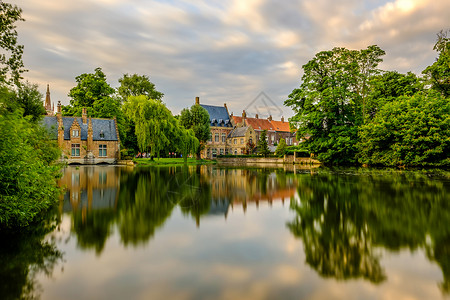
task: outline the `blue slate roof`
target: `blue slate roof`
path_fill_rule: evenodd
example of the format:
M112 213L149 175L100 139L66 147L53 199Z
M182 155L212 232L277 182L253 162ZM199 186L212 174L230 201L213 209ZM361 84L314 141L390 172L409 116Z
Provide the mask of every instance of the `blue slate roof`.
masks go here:
M93 138L94 141L118 141L115 124L115 119L100 119L92 118ZM80 127L80 136L81 140L87 140L88 122L84 124L82 122L82 117L62 117L63 124L64 130L64 139L69 141L70 137L70 128L76 118ZM45 116L43 120L44 125L49 129L50 134L52 138L57 139L57 134L58 124L56 116ZM104 137L99 136L103 132Z
M249 127L247 126L243 127L239 127L235 128L230 132L228 136L229 138L238 137L244 137Z
M207 110L210 117L210 126L223 127L232 127L228 113L228 112L226 108L222 106L216 106L200 104L200 106L206 109Z

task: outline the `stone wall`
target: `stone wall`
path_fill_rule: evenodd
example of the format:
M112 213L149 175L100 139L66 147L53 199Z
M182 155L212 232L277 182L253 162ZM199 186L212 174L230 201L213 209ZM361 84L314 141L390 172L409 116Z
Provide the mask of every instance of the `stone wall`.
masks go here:
M294 161L294 155L287 155L283 158L267 157L268 158L260 157L231 157L217 158L218 165L219 164L260 164L294 164L315 165L320 165L321 163L317 160L311 158L301 157L296 157Z

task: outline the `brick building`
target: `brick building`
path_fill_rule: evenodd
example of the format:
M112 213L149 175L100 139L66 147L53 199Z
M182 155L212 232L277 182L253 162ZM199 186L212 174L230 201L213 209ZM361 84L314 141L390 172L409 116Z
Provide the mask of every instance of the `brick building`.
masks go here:
M119 136L116 119L88 118L84 107L82 117L63 117L61 114L61 103L58 102L56 116L48 115L44 117L43 123L49 130L51 137L58 141L58 145L62 151L62 159L68 163L87 164L110 163L108 164L116 163L119 158L120 146Z

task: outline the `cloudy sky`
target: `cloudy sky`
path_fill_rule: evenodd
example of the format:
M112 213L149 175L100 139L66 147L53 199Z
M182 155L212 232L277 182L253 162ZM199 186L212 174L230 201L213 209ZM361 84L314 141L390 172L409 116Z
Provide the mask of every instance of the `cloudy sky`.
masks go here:
M50 84L52 101L61 100L64 105L69 103L68 92L75 84L75 77L83 73L92 73L96 67L102 67L112 87L117 87L119 78L126 73L148 75L159 91L165 94L164 101L175 114L185 107L192 105L197 95L204 104L222 105L226 102L230 111L239 115L245 107L249 112L260 111L263 105L280 107L284 116L291 116L293 111L281 105L289 93L299 85L302 73L301 66L308 62L317 52L338 46L359 50L375 43L386 51L381 68L385 70L412 71L418 74L435 60L436 54L432 49L438 31L450 27L450 1L446 0L262 0L204 0L194 1L172 0L162 1L140 0L6 0L23 8L23 17L27 20L18 24L19 42L25 46L24 63L29 72L25 74L25 78L40 85L44 94L46 84ZM260 92L264 92L270 99L259 99Z

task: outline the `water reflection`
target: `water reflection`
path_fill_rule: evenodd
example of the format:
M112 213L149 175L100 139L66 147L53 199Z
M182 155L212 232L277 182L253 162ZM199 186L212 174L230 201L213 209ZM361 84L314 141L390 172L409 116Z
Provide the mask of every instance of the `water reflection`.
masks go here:
M442 292L448 293L450 284L450 210L448 197L450 186L448 172L439 177L432 173L346 169L342 170L310 170L262 168L224 168L213 166L188 166L137 168L98 166L94 167L67 168L61 182L66 188L59 210L70 237L76 238L58 245L70 250L67 264L78 265L81 270L66 281L82 278L92 263L109 274L106 281L96 281L103 291L120 285L133 278L136 291L130 292L129 285L122 288L133 298L150 298L155 295L173 299L181 294L190 299L211 298L232 290L234 298L265 298L295 298L299 295L312 295L324 299L336 297L324 287L346 288L348 292L339 295L354 295L353 287L373 298L382 298L390 292L386 290L396 275L386 261L387 252L393 261L404 259L394 269L403 264L415 264L416 257L405 259L405 251L418 254L427 271L430 265L438 265L443 275L443 280L438 282L440 271L436 268L437 277L420 274L418 281L427 288L433 283L431 295L439 293L436 282ZM104 298L122 298L129 295L106 293ZM101 271L90 270L94 277L101 277ZM407 296L419 299L421 294L411 292ZM260 288L248 289L251 284ZM89 253L97 260L89 260ZM400 295L405 286L400 285ZM407 273L405 283L410 280Z
M0 232L0 291L1 299L38 299L42 291L39 283L36 279L37 275L41 273L50 278L55 266L62 261L63 255L57 248L54 240L48 240L44 239L45 235L54 230L59 221L56 215L57 211L50 211L41 225L34 225L27 230L19 232Z
M306 256L306 262L322 276L343 279L363 277L377 284L387 278L380 264L379 247L395 251L405 248L412 250L424 248L430 260L437 261L443 272L444 280L440 285L443 292L448 292L450 284L450 221L449 184L448 180L437 180L428 174L419 172L379 171L370 171L361 170L352 174L348 170L344 172L315 172L311 174L297 175L299 200L291 202L290 208L296 213L295 219L288 223L288 227L295 236L302 238Z

